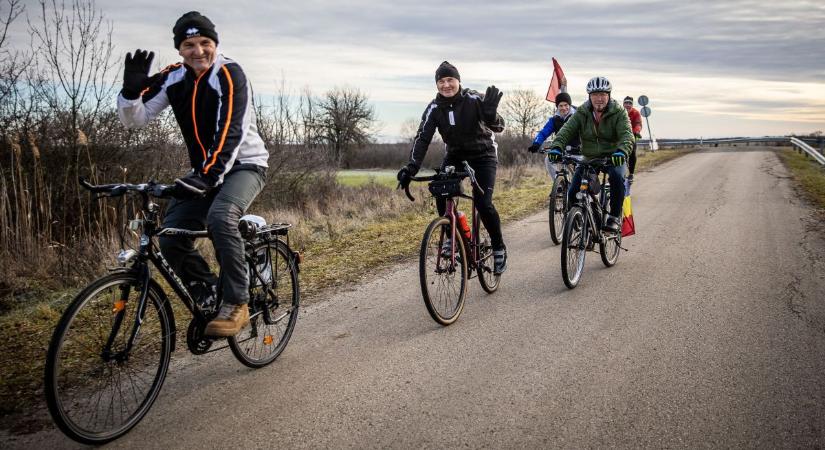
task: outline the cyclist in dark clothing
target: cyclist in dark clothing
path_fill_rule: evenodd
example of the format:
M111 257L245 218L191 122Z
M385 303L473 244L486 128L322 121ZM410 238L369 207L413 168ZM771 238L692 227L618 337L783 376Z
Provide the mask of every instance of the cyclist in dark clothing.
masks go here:
M397 177L402 187L408 186L411 177L418 173L436 129L446 144L446 155L441 167L454 166L461 171L462 161L466 160L476 173L476 178L483 190L483 194L474 187L474 204L486 229L490 234L494 257L494 273L499 274L506 270L506 249L503 240L499 215L493 204L493 195L497 165L497 146L494 133L504 131L504 120L496 112L502 93L494 86L488 87L484 96L473 90L461 87L459 71L445 60L436 71L435 77L438 93L435 99L429 104L424 112L414 141L409 163L399 171ZM446 199L437 199L438 213L444 215L446 208Z
M138 128L146 125L167 107L171 106L184 137L192 170L175 181L175 197L167 206L163 226L197 230L208 229L221 270L223 305L217 315L206 327L205 334L212 336L233 336L249 322L248 303L248 283L242 238L238 229L239 220L264 186L268 152L257 131L251 88L240 66L217 52L218 36L213 23L199 12L193 11L183 15L173 26L174 44L183 60L150 77L149 72L154 54L139 50L126 56L123 87L117 101L120 120L127 128ZM199 302L207 304L217 281L209 266L194 246L194 240L170 236L159 240L162 252Z

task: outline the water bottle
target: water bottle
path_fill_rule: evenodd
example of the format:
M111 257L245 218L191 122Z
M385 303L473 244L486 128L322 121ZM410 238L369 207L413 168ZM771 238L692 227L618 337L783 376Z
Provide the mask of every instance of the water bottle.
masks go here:
M471 239L471 230L469 224L468 224L466 215L462 212L459 211L457 214L458 222L458 227L460 231L467 240Z

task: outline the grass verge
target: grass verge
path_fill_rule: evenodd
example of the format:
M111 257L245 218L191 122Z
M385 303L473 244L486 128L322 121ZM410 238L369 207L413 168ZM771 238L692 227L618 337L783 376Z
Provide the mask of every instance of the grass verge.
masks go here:
M686 150L659 150L655 152L646 152L638 156L636 167L636 171L639 172L646 170L658 165L677 158L693 151L691 148Z
M787 149L789 150L780 150L777 152L780 158L789 170L793 178L802 189L808 199L821 210L825 210L825 168L809 157L796 151Z

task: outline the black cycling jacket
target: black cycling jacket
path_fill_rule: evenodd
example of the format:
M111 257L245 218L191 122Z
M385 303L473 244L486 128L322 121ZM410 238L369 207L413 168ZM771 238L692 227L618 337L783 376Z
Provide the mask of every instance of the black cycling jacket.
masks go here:
M445 144L447 156L455 158L468 160L484 158L497 158L497 144L495 140L494 132L502 132L504 128L504 120L497 114L494 123L487 123L483 118L481 107L483 95L473 90L465 88L451 98L445 98L439 94L427 107L423 114L413 145L409 163L416 168L420 168L434 134L437 129Z
M225 174L236 164L250 164L267 168L268 151L257 131L251 89L239 64L219 54L213 66L198 77L191 68L181 64L171 65L151 78L151 85L141 93L139 98L132 100L124 98L122 94L118 97L118 110L120 119L125 126L138 128L144 126L168 106L172 108L188 149L191 167L213 186L220 184Z

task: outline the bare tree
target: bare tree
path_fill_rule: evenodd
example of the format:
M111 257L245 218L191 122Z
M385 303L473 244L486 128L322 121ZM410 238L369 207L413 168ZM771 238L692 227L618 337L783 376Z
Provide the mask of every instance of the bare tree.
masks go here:
M400 136L404 143L412 144L414 140L418 130L419 125L419 121L414 118L408 118L403 121L400 127Z
M551 105L542 98L536 95L533 91L524 89L516 89L508 92L504 97L504 102L501 108L500 112L506 120L508 124L508 129L519 137L523 138L527 138L531 137L533 131L537 129L551 115L553 110Z
M362 145L368 143L371 137L370 130L375 122L375 112L373 106L369 104L367 96L356 89L339 87L328 91L320 101L319 106L321 113L319 119L324 139L331 149L334 163L338 166L349 167L349 155L354 145Z
M95 6L94 0L72 0L68 9L65 3L59 3L55 0L39 0L40 18L35 24L29 19L29 29L38 47L34 50L46 63L54 88L49 93L49 101L57 108L67 100L68 106L69 129L72 145L78 141L81 113L85 113L86 119L94 121L104 102L109 102L113 93L114 80L111 73L113 69L112 59L114 47L111 40L112 24L104 21L104 16Z
M24 11L24 6L20 5L20 0L7 0L0 8L0 105L4 105L15 89L20 77L28 65L28 59L25 55L18 51L13 51L8 48L7 41L9 30L12 24ZM8 11L4 10L8 7Z

